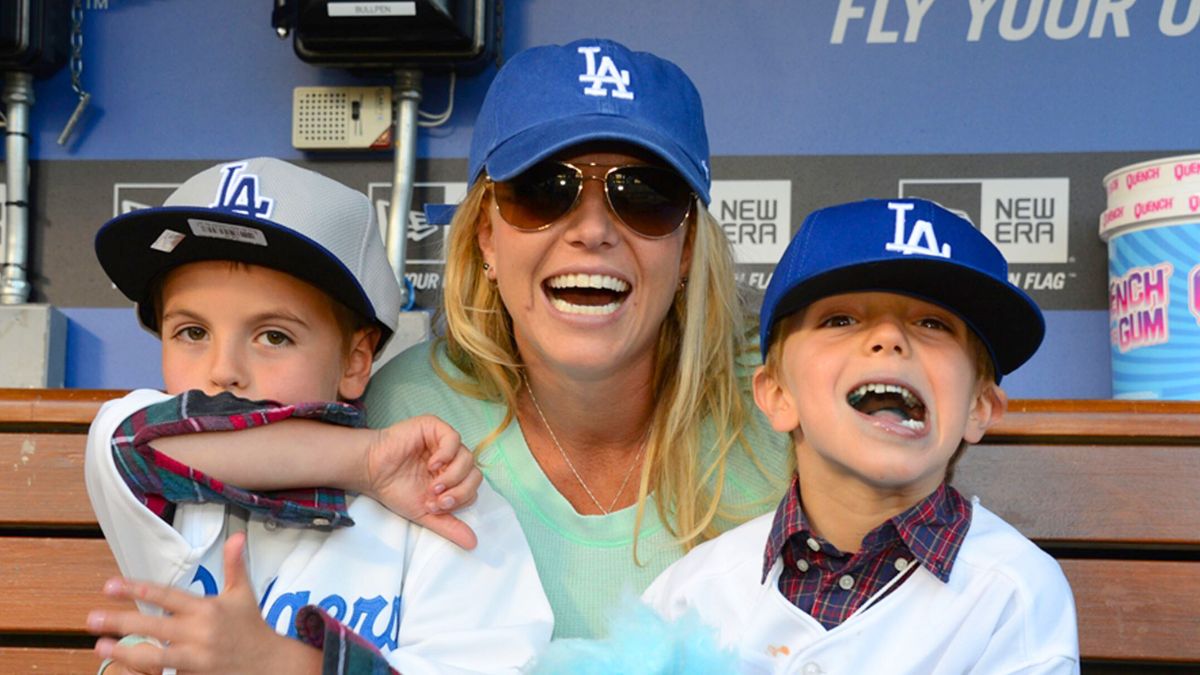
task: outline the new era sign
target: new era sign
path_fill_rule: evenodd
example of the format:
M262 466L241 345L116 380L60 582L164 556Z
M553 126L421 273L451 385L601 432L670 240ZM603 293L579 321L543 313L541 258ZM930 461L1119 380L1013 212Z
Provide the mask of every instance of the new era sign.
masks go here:
M1068 178L989 178L985 179L902 179L899 184L901 197L917 197L932 200L967 217L998 247L1010 263L1068 263L1070 182Z
M712 182L710 213L717 219L734 250L737 264L776 264L791 239L791 180L722 180Z

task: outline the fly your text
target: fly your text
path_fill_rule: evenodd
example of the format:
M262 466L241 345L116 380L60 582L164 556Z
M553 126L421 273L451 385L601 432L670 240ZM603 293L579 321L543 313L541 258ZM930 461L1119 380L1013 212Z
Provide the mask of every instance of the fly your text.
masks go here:
M997 35L1005 41L1018 42L1040 34L1057 41L1078 38L1098 39L1110 36L1118 38L1130 38L1129 13L1158 9L1157 28L1166 37L1179 37L1193 33L1200 24L1200 0L967 0L970 16L965 35L966 41L975 42L986 36ZM864 40L868 44L913 43L918 41L923 21L937 0L839 0L830 39L830 44L843 44L849 35L851 41Z

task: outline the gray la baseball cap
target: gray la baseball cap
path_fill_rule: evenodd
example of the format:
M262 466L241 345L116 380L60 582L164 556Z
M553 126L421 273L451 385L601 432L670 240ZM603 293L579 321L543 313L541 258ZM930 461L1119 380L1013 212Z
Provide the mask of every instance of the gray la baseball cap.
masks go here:
M396 328L402 295L387 257L373 208L364 194L317 173L274 158L255 158L214 165L189 179L167 198L162 207L136 210L107 221L96 234L95 247L100 264L119 290L136 303L139 320L149 331L159 331L151 294L155 279L181 264L206 260L231 260L277 269L312 284L365 318L372 319L383 332L377 351L381 350Z

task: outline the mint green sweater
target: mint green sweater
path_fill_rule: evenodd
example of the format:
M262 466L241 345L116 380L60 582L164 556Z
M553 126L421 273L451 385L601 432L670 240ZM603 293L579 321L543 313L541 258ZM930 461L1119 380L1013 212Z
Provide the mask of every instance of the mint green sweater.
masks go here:
M555 614L555 638L604 636L606 619L624 593L639 595L663 569L683 555L683 548L673 540L658 517L653 498L647 506L638 542L638 564L633 561L632 545L636 508L632 506L606 515L580 515L550 482L532 455L517 423L513 423L477 457L488 483L511 503L530 545L543 586ZM436 414L456 429L470 449L494 430L504 417L505 406L467 397L451 389L433 370L429 359L430 343L420 343L395 358L372 377L366 403L370 426L379 427L419 414ZM743 452L735 452L727 463L726 499L732 504L755 504L749 515L756 515L774 509L787 481L791 443L786 436L774 433L759 416L749 436L758 458L770 475L764 477ZM457 370L439 353L447 372L458 374Z

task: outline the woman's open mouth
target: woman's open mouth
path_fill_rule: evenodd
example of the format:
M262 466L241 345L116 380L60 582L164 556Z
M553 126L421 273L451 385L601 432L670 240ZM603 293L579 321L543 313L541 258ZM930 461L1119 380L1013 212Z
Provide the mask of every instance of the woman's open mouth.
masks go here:
M608 316L616 311L630 292L630 284L618 278L600 274L581 274L562 274L549 278L543 283L544 289L552 304L559 311L568 314Z

